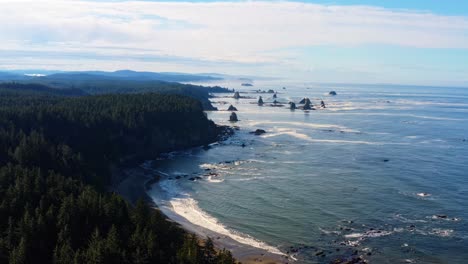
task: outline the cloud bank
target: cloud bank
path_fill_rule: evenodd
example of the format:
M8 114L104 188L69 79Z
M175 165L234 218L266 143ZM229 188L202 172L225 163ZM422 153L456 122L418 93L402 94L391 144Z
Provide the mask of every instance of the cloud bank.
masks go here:
M222 63L237 67L241 65L293 65L301 54L290 50L298 48L318 46L329 46L392 45L415 48L446 49L468 49L468 17L447 16L406 10L394 10L368 6L333 6L294 2L264 2L260 1L196 3L182 2L141 2L135 1L119 2L74 1L52 0L48 1L14 0L0 0L0 53L10 53L23 54L22 58L26 64L29 57L33 61L38 54L53 54L65 64L67 58L82 57L104 65L114 56L123 60L130 60L135 65L145 65L149 62L194 63ZM4 60L0 63L13 65L13 61Z

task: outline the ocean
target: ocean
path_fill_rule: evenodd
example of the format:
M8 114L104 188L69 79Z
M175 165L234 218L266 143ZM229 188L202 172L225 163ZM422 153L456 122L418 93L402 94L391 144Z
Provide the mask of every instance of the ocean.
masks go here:
M332 85L267 80L255 82L253 87L242 87L240 81L209 83L235 89L245 98L233 99L232 94L217 94L212 103L221 110L226 110L231 104L237 108L238 123L228 122L230 111L207 112L208 117L218 124L239 126L237 132L226 141L214 144L207 148L197 148L180 152L169 153L152 162L152 167L164 177L149 191L155 202L171 216L235 240L274 253L286 255L297 263L328 263L333 260L355 254L372 263L468 263L468 89L462 88L378 85ZM297 102L308 96L317 111L289 110L288 101ZM259 93L253 90L277 90L277 102L284 103L284 107L270 107L273 94ZM250 134L258 128L267 132L262 135ZM265 102L264 107L256 104L259 95ZM321 99L326 103L326 108L319 108ZM336 96L328 95L331 90L336 91Z

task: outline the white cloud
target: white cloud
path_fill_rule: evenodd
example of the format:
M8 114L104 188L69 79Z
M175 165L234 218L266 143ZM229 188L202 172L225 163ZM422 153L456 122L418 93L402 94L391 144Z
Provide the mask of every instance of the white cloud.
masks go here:
M323 45L349 46L367 44L385 44L424 48L468 48L468 18L388 9L366 6L331 6L293 2L261 2L257 1L237 2L192 3L176 2L121 2L10 0L0 0L0 42L5 44L0 46L0 51L17 50L44 52L54 51L73 52L85 52L109 56L114 54L132 56L150 55L188 58L205 61L217 61L239 63L272 63L290 65L297 54L285 51L289 48Z

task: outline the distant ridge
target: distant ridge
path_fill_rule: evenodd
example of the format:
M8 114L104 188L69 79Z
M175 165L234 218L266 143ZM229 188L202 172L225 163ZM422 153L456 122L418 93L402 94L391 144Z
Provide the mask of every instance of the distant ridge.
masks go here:
M69 78L77 79L76 77L87 79L96 79L96 78L109 80L114 79L137 81L156 81L179 82L204 81L221 80L220 75L214 76L203 74L195 74L171 72L141 72L129 70L120 70L112 72L100 71L64 71L58 72L50 71L50 72L39 70L16 70L12 71L0 71L0 81L10 81L29 80L39 78L51 79L49 78L65 80ZM42 77L34 76L28 76L27 74L32 75L37 73L47 75Z

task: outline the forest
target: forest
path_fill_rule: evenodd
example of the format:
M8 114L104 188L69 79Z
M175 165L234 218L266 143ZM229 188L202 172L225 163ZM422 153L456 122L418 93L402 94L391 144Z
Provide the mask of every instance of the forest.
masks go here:
M211 143L216 140L221 128L206 118L201 103L193 98L176 94L147 93L83 95L78 91L66 92L41 85L7 83L0 85L0 263L236 263L229 251L215 249L210 238L202 244L197 237L189 234L141 200L134 207L117 194L107 192L106 187L112 183L110 167L130 159L137 162L164 152Z

